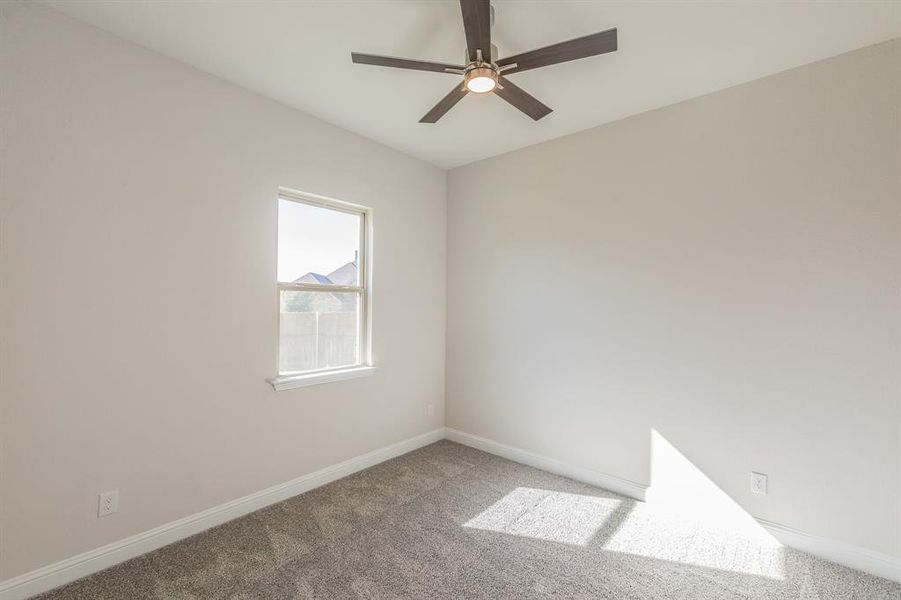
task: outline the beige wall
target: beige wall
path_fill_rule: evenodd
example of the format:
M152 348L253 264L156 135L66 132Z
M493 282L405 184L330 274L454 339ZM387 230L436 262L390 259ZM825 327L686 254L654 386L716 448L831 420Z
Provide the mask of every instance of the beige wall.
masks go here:
M0 581L443 425L445 296L445 172L69 19L45 7L3 3L0 9L0 74L3 143L0 197L0 353L0 432L2 460ZM276 272L276 191L280 185L370 206L374 211L374 352L379 371L372 377L277 393L264 380L274 374L277 329ZM97 492L120 489L120 513L107 518L96 518Z
M807 532L898 555L898 541L901 302L901 43L897 40L457 169L449 173L447 426L641 483L649 483L650 433L655 428L750 513ZM770 475L770 495L750 494L750 470Z

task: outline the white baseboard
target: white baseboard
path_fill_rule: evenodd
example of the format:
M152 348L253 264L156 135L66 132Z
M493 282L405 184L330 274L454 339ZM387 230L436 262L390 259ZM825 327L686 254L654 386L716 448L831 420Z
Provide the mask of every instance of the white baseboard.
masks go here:
M835 563L901 583L901 558L883 554L842 542L806 533L781 524L761 519L756 519L774 538L784 545ZM447 427L447 439L497 455L507 459L601 487L646 502L651 487L610 475L583 468L491 440Z
M0 582L0 600L21 600L68 583L244 515L323 485L379 463L445 438L444 427L430 432L390 445L269 488L135 535L4 581Z
M201 512L7 580L0 582L0 600L21 600L73 581L231 520L336 480L389 459L445 438L501 457L610 490L641 501L645 501L649 487L632 481L571 464L450 428L440 428L325 468L309 474ZM774 522L756 519L761 525L783 544L833 562L901 583L901 558L883 554L841 542L809 534Z
M522 449L450 428L446 428L446 438L453 441L520 463L603 488L640 501L645 501L648 487L642 484L618 477L567 463Z
M762 519L756 519L774 538L784 545L841 565L869 573L892 581L901 582L901 557L896 557L880 553L843 542L810 534L784 525Z

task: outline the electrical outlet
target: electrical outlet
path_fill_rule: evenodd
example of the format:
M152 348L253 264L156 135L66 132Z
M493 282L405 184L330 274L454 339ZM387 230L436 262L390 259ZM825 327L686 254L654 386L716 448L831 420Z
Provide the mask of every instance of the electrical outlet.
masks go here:
M430 404L427 405L427 416L431 417L434 416L434 405L430 403Z
M768 493L768 476L762 473L752 472L751 475L751 491L756 494L765 495Z
M112 490L114 491L103 492L99 494L98 507L98 517L102 517L118 512L118 490Z

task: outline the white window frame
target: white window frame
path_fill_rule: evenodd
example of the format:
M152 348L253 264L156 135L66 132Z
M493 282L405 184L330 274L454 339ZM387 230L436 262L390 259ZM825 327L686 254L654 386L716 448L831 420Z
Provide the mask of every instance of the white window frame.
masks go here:
M285 200L356 215L360 217L360 233L358 263L358 280L356 286L316 284L276 281L276 305L279 317L278 332L276 343L276 361L275 370L277 376L269 380L274 389L278 391L370 375L375 372L371 351L371 234L372 212L370 208L309 193L280 188L276 203ZM355 293L359 295L358 342L357 364L342 367L295 373L284 373L280 371L281 301L282 292L286 290Z

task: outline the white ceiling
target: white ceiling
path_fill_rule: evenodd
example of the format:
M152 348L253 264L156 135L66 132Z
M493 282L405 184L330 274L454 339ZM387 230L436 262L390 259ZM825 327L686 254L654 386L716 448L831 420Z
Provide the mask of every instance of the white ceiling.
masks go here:
M510 79L555 110L547 118L534 122L497 97L468 95L436 125L420 124L417 120L458 82L456 76L351 64L350 51L460 63L465 42L457 0L257 1L45 1L63 12L230 81L447 169L751 80L901 35L901 0L866 1L587 1L531 1L495 0L496 24L492 32L501 57L617 26L620 49L614 53L512 75Z

